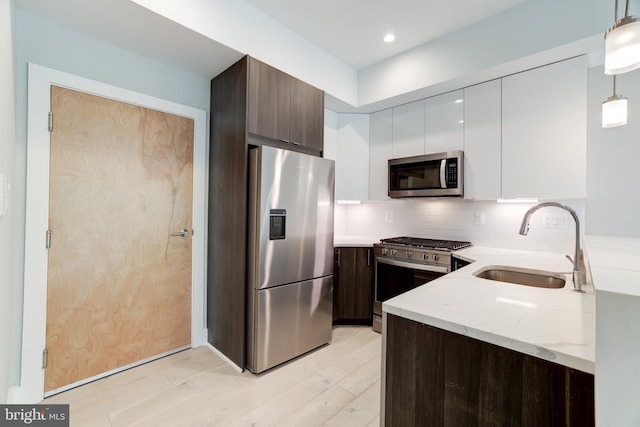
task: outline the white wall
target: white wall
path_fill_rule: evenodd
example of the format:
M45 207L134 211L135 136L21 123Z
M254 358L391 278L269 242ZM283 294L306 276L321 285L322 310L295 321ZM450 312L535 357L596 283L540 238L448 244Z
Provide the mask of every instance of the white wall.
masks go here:
M14 63L13 25L14 21L14 0L0 2L0 56L2 60L0 64L0 118L0 174L4 174L9 180L10 184L14 185L15 131ZM0 399L0 403L6 403L10 382L10 359L14 346L11 340L14 322L12 313L13 265L14 234L13 221L15 209L15 203L10 192L8 213L0 218L0 344Z
M640 179L640 69L617 76L617 93L628 98L628 125L605 129L601 127L601 104L613 93L612 84L612 76L606 76L603 71L603 67L596 67L589 70L588 76L587 183L587 199L586 210L588 218L587 227L587 234L640 237L640 191L638 187Z
M602 43L602 36L613 21L613 1L589 0L537 0L528 1L478 23L403 53L362 70L358 73L358 100L360 106L430 87L441 86L439 92L424 93L422 97L444 92L532 67L524 58L530 57L535 61L542 60L535 55L544 54L545 62L538 62L536 66L584 53L585 46L578 42L595 36L596 43ZM557 51L551 51L560 46L567 46ZM594 48L588 42L585 49Z
M521 71L528 66L522 59L560 46L574 45L568 49L576 55L586 52L581 45L584 39L597 35L598 42L602 42L602 35L613 21L613 3L596 0L534 0L526 1L486 20L423 45L362 70L357 71L287 28L244 0L184 0L180 2L149 0L131 0L136 3L239 52L246 53L325 90L332 109L347 112L353 106L365 108L354 112L372 112L371 104L390 98L462 78L495 72L495 68L513 62L521 62L511 72ZM547 55L547 64L561 58ZM466 81L465 86L479 81ZM450 86L439 93L454 89ZM496 77L487 75L485 80Z
M309 83L352 105L357 105L357 75L356 71L327 52L292 31L244 0L226 1L202 0L161 1L153 0L131 0L137 3L206 36L238 51L252 56Z
M15 214L14 227L16 239L13 249L15 254L12 304L14 312L11 343L12 347L10 385L19 384L19 376L22 323L25 215L27 92L27 63L32 62L44 66L203 110L209 112L210 76L199 76L104 43L22 12L16 11L15 27L16 47L16 95L17 99L15 159Z
M474 245L551 252L573 255L574 247L575 226L572 219L568 216L567 227L559 229L544 228L542 222L543 214L566 214L565 211L555 208L546 208L535 213L531 218L529 235L525 236L518 235L518 231L524 214L533 204L508 203L500 204L494 201L474 201L440 198L418 198L366 203L358 205L337 205L335 218L336 224L336 234L372 237L376 239L401 236L436 238L471 241ZM576 209L580 216L584 219L584 200L560 200ZM475 213L484 215L484 224L475 224ZM393 221L386 221L391 214Z

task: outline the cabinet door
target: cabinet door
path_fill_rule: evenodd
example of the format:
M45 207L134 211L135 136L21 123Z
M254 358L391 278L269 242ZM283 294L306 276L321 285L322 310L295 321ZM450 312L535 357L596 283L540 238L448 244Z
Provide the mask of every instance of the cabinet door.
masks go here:
M333 312L333 324L342 323L353 315L350 302L353 301L353 280L355 276L355 270L356 266L355 259L355 248L342 248L334 248L334 267Z
M382 425L425 426L566 426L595 426L594 399L594 376L589 374L538 358L391 314L387 314L383 353L383 414Z
M334 249L334 291L333 324L371 324L372 320L373 288L373 256L371 248L353 248L342 247Z
M501 160L502 156L501 137L501 80L496 80L465 88L464 94L464 199L493 200L501 198Z
M502 78L502 142L503 146L502 167L502 192L504 198L525 197L534 197L546 199L563 198L586 198L586 120L587 66L586 57L582 56Z
M424 154L425 101L421 100L393 108L393 125L392 158L398 158Z
M373 298L373 252L372 248L356 248L356 259L354 299L353 310L353 319L357 322L362 322L368 324L372 324Z
M393 117L391 108L370 114L369 166L369 200L388 200L388 161L392 156L392 127Z
M248 115L247 122L248 132L254 134L281 141L290 141L290 133L292 77L251 57L249 63Z
M433 153L457 150L462 150L464 138L464 127L463 90L458 90L426 99L425 104L425 153Z
M368 200L369 186L369 114L338 114L338 140L336 168L336 185L335 192L337 200Z
M291 91L291 118L290 141L294 144L298 144L319 151L323 151L324 101L324 92L298 79L292 78Z
M329 159L336 161L337 160L338 140L338 113L327 109L324 110L324 124L323 147L323 157Z

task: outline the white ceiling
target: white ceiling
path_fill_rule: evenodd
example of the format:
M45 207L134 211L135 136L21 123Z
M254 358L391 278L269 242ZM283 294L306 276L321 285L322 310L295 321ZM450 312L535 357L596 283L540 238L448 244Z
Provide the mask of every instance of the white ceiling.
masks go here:
M217 75L244 55L177 23L167 19L129 0L16 0L17 9L56 23L97 39L163 62L175 65L199 74L210 77Z
M326 0L313 2L296 0L244 0L249 4L356 70L361 69L522 3L527 0L392 0ZM68 27L104 41L165 62L175 64L204 75L214 76L237 60L242 54L183 26L164 18L129 0L15 0L18 9ZM383 42L382 38L388 31L396 34L396 40L390 44Z
M284 0L246 0L272 18L346 63L358 70L487 18L526 1L524 0L328 0L318 1ZM387 32L395 33L396 39L393 43L385 43L382 39Z

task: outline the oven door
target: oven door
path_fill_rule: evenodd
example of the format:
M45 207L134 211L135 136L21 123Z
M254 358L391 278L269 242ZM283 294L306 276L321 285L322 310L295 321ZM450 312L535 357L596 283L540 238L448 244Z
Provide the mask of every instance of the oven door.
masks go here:
M436 279L448 273L451 269L445 266L429 265L407 262L391 259L376 257L374 262L375 268L374 290L375 292L373 310L373 329L378 332L381 332L382 326L382 302Z

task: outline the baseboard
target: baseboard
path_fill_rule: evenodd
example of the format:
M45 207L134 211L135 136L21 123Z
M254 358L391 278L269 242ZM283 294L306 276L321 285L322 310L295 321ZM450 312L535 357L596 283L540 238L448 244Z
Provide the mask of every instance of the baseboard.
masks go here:
M237 365L226 356L217 349L207 342L207 343L203 345L207 347L237 372L239 373L243 372L244 369L240 367Z

